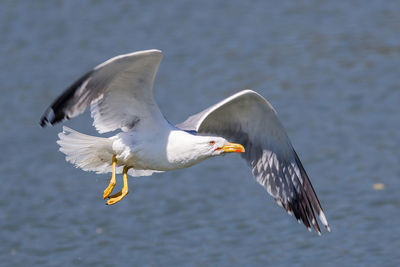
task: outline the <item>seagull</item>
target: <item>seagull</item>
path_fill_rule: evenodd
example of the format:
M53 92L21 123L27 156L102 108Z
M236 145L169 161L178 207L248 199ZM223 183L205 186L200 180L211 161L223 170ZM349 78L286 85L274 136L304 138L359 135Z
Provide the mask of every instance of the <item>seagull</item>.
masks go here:
M330 231L328 223L316 194L305 170L271 104L259 94L251 90L243 90L190 117L182 123L174 125L165 119L154 99L153 86L157 70L162 58L162 51L153 49L116 56L95 67L72 84L47 108L40 120L40 126L51 125L75 117L84 112L89 105L94 125L99 134L118 130L117 134L108 138L91 136L80 133L64 126L57 142L60 146L60 151L66 155L66 160L85 171L94 171L98 173L112 173L110 181L103 194L103 199L108 199L106 204L113 205L125 197L129 193L127 176L148 176L154 173L186 168L204 160L229 153L238 153L246 160L259 184L263 186L279 205L301 222L311 231L311 225L320 236L321 231L316 219L315 212L326 229ZM116 183L116 175L122 173L123 186L120 192L111 195Z

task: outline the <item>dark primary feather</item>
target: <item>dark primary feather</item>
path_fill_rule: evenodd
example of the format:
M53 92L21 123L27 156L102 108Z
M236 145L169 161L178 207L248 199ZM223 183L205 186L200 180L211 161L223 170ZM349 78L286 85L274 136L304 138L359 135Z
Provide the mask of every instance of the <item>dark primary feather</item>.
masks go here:
M74 105L71 102L76 92L82 85L92 74L94 70L91 70L84 75L70 86L47 108L40 120L40 126L45 127L47 123L54 124L59 122L65 119L69 119L67 116L66 111L68 107Z
M186 130L195 130L200 134L213 134L224 137L231 142L241 143L247 151L241 155L248 163L252 169L253 174L259 183L267 189L268 193L272 195L277 203L283 207L289 214L293 214L298 221L302 221L307 228L310 228L310 223L319 234L320 230L314 212L323 217L322 222L329 231L329 228L318 199L307 175L282 126L277 117L274 108L262 97L253 91L245 90L234 95L201 112L190 117L184 122L176 126Z

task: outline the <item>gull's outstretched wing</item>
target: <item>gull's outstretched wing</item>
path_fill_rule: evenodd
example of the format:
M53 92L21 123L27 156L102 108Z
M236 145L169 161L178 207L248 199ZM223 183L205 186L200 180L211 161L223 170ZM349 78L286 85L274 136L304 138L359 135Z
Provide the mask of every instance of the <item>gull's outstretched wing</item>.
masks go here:
M319 218L329 232L330 229L318 199L309 179L280 122L273 107L261 96L252 90L244 90L212 106L201 112L190 117L184 122L176 126L187 131L195 131L199 134L211 134L221 136L232 142L241 143L245 148L246 152L242 154L251 167L252 171L258 182L266 188L268 192L289 214L293 213L297 220L303 222L307 228L311 231L310 222L320 235L320 229L315 217L314 210L319 216Z
M129 130L139 123L140 124L157 125L164 118L154 100L153 93L153 86L154 80L157 70L162 58L162 53L158 50L146 50L118 56L110 59L94 68L79 79L68 88L55 100L45 112L40 121L41 126L44 127L46 123L54 124L63 120L72 118L84 112L87 106L91 105L91 115L94 120L93 124L100 133L108 132L120 128L124 131Z

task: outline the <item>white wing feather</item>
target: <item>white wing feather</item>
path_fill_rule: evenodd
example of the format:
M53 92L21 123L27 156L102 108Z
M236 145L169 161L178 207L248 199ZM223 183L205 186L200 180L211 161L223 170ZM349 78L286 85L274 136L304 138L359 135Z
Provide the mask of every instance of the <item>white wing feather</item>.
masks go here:
M84 112L87 106L91 105L91 114L94 119L94 125L100 133L108 132L120 128L124 131L130 130L138 124L144 127L153 127L166 122L154 100L153 93L153 84L157 70L162 58L162 53L158 50L148 50L117 56L99 65L79 79L60 95L46 111L41 120L42 127L47 123L53 124L63 120L74 117Z

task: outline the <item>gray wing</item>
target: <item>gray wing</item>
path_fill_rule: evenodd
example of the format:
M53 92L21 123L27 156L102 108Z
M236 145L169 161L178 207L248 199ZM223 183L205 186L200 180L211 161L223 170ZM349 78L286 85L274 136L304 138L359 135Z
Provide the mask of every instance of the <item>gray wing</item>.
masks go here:
M152 124L157 123L164 118L154 100L153 93L153 86L154 80L157 70L162 58L162 53L158 50L146 50L118 56L110 59L94 68L79 79L63 92L47 109L41 119L40 123L43 128L47 123L54 124L65 119L69 119L83 113L88 106L91 105L91 115L94 120L93 124L100 133L112 131L120 128L125 131L132 128L137 124Z
M319 218L329 232L330 229L316 194L305 171L284 130L273 108L262 96L251 90L244 90L189 118L184 122L176 126L187 131L196 131L200 134L212 134L224 137L230 141L242 144L246 151L242 156L252 168L252 173L260 184L266 188L269 194L273 196L277 203L283 207L289 214L293 214L300 223L301 220L310 231L310 222L320 235L320 229L315 217L314 210L319 216Z

